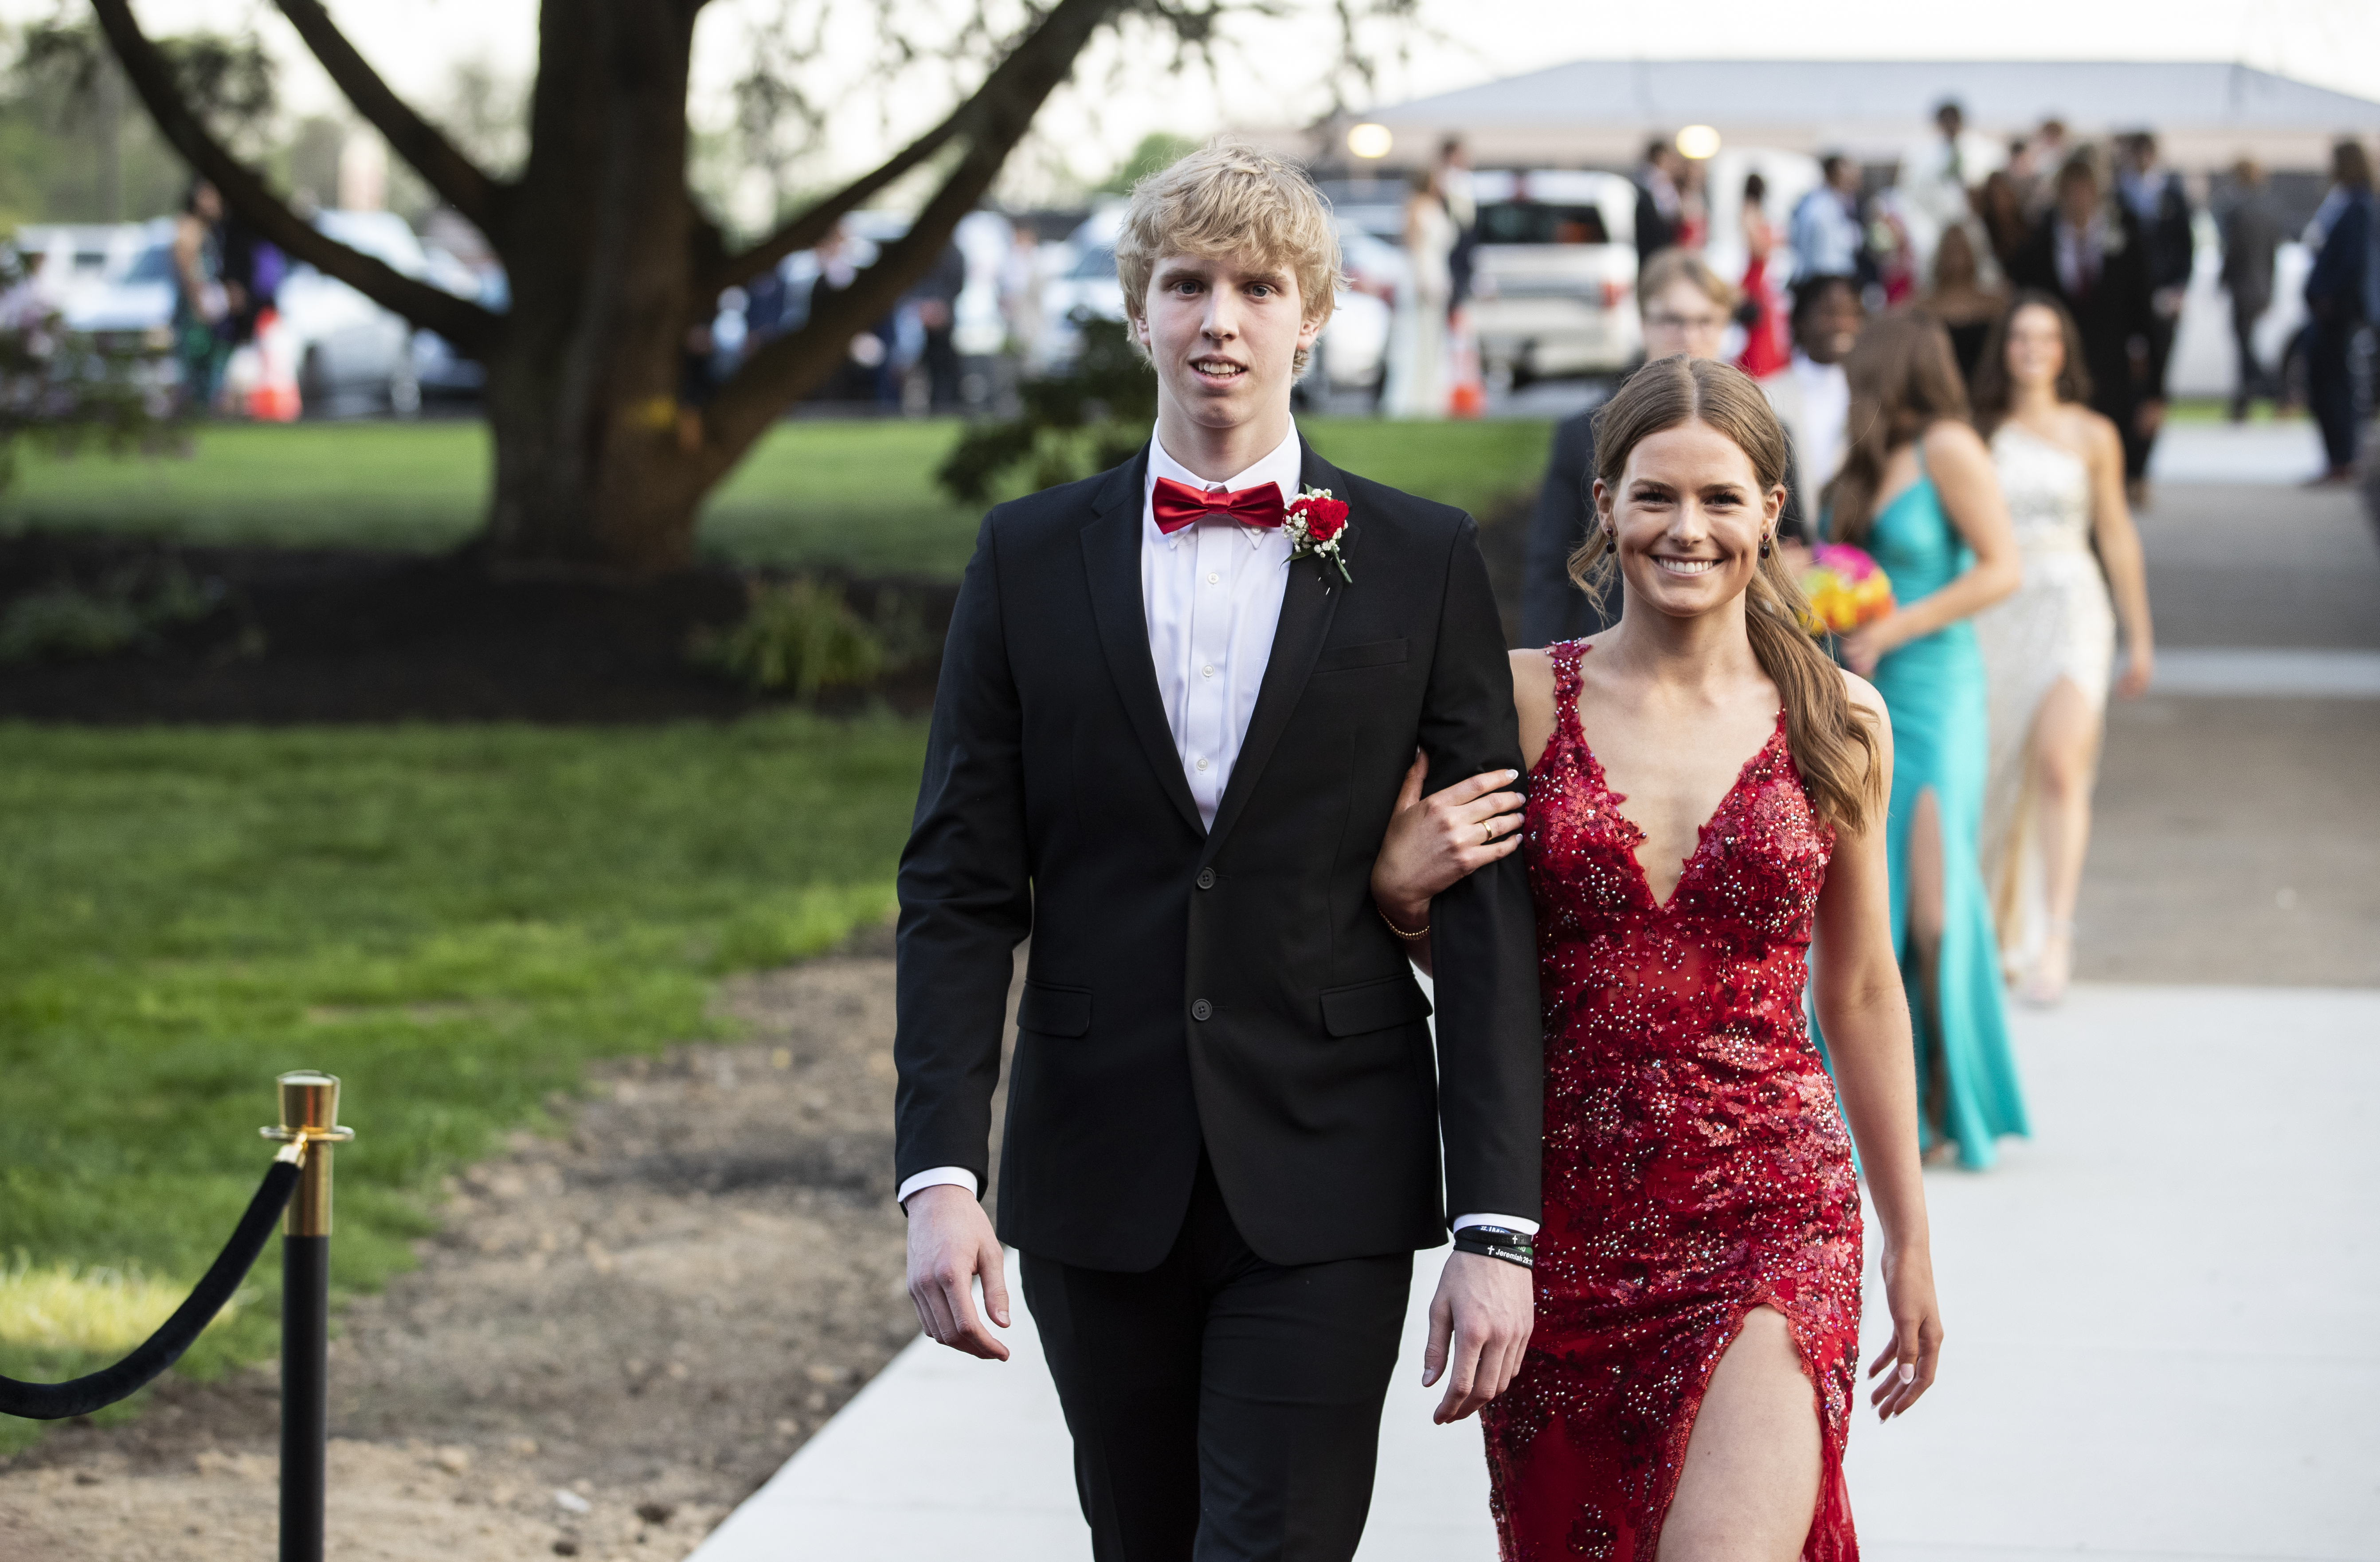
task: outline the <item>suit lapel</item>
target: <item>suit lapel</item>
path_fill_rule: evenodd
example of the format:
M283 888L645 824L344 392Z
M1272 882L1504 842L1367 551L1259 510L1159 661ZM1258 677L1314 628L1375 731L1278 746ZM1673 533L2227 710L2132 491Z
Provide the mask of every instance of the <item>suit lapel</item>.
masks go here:
M1148 644L1148 630L1141 583L1140 556L1148 454L1146 446L1137 459L1115 469L1094 501L1095 521L1081 533L1093 611L1106 660L1131 723L1162 789L1195 831L1205 828L1183 771L1181 758L1166 720Z
M1337 571L1312 558L1293 562L1271 648L1250 720L1209 834L1205 857L1210 860L1238 818L1301 698L1345 587ZM1347 477L1318 458L1308 444L1304 449L1300 478L1302 488L1328 489L1343 500ZM1343 536L1351 558L1361 531L1352 514Z

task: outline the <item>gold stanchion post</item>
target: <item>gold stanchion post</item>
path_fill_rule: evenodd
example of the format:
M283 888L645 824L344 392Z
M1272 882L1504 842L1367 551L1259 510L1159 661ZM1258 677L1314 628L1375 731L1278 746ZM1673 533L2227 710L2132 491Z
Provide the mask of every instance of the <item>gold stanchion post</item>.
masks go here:
M332 1229L332 1146L353 1137L352 1131L337 1125L340 1081L326 1073L302 1070L278 1076L281 1123L261 1132L286 1144L279 1158L297 1160L302 1171L284 1217L284 1261L280 1562L323 1562L327 1436L327 1322L329 1241Z

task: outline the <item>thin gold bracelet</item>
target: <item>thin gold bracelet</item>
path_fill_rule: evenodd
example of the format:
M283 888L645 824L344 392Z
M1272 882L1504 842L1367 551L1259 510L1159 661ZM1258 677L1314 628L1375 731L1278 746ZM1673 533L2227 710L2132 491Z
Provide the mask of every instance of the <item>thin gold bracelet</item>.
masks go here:
M1389 917L1384 910L1376 903L1376 911L1383 922L1395 936L1408 941L1417 940L1428 936L1430 930L1427 922L1419 930L1410 931L1401 927Z

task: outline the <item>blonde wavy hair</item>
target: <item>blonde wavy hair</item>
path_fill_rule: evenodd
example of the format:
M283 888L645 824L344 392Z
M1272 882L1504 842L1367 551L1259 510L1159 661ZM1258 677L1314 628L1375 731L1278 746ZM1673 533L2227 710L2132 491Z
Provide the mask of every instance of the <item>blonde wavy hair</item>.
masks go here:
M1132 191L1114 254L1125 307L1135 323L1144 321L1147 293L1157 263L1168 255L1229 259L1288 272L1296 281L1305 321L1328 321L1342 281L1341 249L1330 209L1303 169L1245 143L1221 139L1139 180ZM1301 347L1293 361L1293 372L1304 373L1310 354Z
M1831 825L1860 832L1884 805L1879 746L1869 710L1852 705L1841 672L1800 624L1809 606L1779 550L1759 563L1749 584L1744 607L1745 627L1757 662L1779 691L1785 709L1788 746L1815 813ZM1595 475L1616 492L1631 452L1647 437L1692 422L1703 422L1731 441L1747 455L1763 491L1783 487L1789 458L1788 438L1765 396L1752 379L1730 364L1680 355L1640 368L1597 415ZM1613 539L1598 512L1568 565L1572 583L1600 599L1618 574Z

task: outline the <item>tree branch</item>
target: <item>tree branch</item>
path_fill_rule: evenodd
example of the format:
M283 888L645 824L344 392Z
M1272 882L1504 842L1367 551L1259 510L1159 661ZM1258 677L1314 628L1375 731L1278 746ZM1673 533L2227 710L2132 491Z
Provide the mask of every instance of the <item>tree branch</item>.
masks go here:
M214 185L225 200L253 223L261 236L293 257L349 285L418 325L436 332L467 354L484 355L502 330L503 319L480 306L399 272L383 262L327 236L294 214L256 173L234 157L182 98L166 64L154 44L141 32L127 0L92 0L93 9L125 72L164 137L196 171Z
M817 203L755 245L710 268L697 285L707 294L748 281L788 255L820 244L844 216L935 155L955 137L974 141L1002 135L1002 115L1018 103L1030 105L1002 149L1003 156L1021 137L1048 94L1065 79L1091 31L1133 0L1062 0L948 117L908 145L886 163Z
M791 400L824 379L842 359L853 336L879 319L929 269L959 222L979 201L1051 92L1065 80L1092 33L1129 0L1061 0L946 124L965 129L969 150L903 237L890 245L846 289L827 297L804 327L760 347L722 388L705 412L706 437L700 463L706 483L726 471ZM843 200L849 189L824 205Z
M274 0L277 6L355 109L386 139L392 148L419 172L433 190L494 242L499 242L495 211L504 188L483 172L438 129L400 99L340 31L320 0Z

